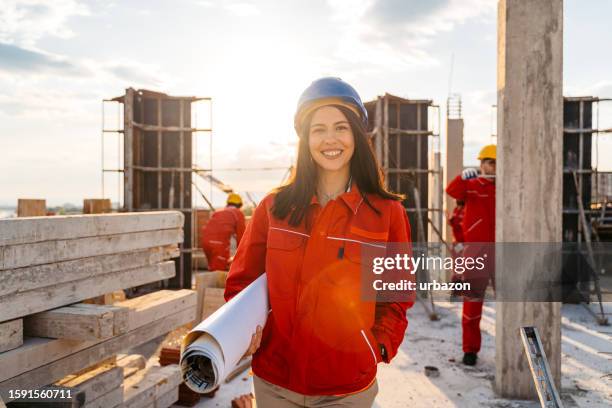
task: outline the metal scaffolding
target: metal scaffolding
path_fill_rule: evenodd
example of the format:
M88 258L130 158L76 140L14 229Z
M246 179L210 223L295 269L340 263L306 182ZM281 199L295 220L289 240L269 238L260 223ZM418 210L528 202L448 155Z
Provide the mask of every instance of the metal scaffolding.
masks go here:
M406 195L405 206L410 218L412 230L417 233L415 241L428 242L428 234L418 224L427 226L431 220L439 231L443 223L442 199L443 195L442 176L442 169L440 161L440 108L430 100L406 99L386 93L365 104L369 117L373 118L367 131L371 138L376 157L382 168L386 184L392 190ZM415 187L418 191L418 202L415 197ZM432 130L437 119L436 131Z
M102 102L102 192L104 197L106 173L117 173L117 210L130 212L134 211L175 210L181 211L185 216L185 238L181 248L181 256L177 265L177 278L170 284L177 287L191 287L191 254L193 250L192 239L196 225L192 189L192 174L195 170L212 175L212 99L192 96L172 96L158 92L128 88L125 94ZM106 138L110 134L116 135L117 149L117 168L107 168L105 162ZM209 122L207 127L198 127L197 118L193 105L198 102L207 103ZM208 135L208 167L198 165L198 138ZM105 105L111 103L117 104L117 126L111 130L105 127Z

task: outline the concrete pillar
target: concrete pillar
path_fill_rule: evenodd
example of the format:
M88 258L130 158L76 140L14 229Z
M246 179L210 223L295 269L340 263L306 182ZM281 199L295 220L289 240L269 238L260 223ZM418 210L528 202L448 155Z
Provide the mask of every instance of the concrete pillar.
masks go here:
M459 118L451 119L447 117L446 130L445 163L444 168L444 190L453 178L460 174L463 169L463 132L464 126L463 119ZM455 208L455 199L444 193L444 209L446 214L450 215ZM452 230L445 219L444 226L444 238L446 242L451 243L453 239Z
M443 208L443 191L441 169L441 153L432 151L429 157L429 168L434 173L429 173L428 180L428 210L428 216L431 222L426 224L427 232L427 242L438 245L438 248L442 248L439 233L443 233L443 228L444 220L442 212ZM430 271L433 279L440 280L447 277L442 275L442 270L435 268ZM437 251L436 254L441 255Z
M501 242L561 242L562 212L562 127L563 123L562 68L563 0L500 0L498 11L498 130L496 208L496 241ZM513 398L536 398L535 390L519 334L519 327L527 325L536 326L539 330L556 384L560 386L561 358L560 303L518 302L496 302L496 390L501 396ZM540 272L536 265L542 260L535 257L529 262L523 260L522 269L503 260L503 251L498 250L496 260L497 285L502 279L510 279L518 292L529 287L529 282Z

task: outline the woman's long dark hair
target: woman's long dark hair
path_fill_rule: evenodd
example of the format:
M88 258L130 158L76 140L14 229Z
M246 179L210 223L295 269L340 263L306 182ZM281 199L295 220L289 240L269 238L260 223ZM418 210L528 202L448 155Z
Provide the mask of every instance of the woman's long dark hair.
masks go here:
M289 182L277 189L272 214L279 219L284 219L289 215L289 225L298 226L304 218L312 197L316 192L318 173L318 168L310 153L309 144L310 125L314 112L305 118L301 127L297 161L295 169ZM367 199L366 194L374 194L386 199L401 201L405 197L391 192L385 188L383 176L367 137L365 126L356 113L346 107L339 105L330 105L339 109L347 119L352 130L355 148L350 163L350 174L364 198L365 203L378 214L381 213Z

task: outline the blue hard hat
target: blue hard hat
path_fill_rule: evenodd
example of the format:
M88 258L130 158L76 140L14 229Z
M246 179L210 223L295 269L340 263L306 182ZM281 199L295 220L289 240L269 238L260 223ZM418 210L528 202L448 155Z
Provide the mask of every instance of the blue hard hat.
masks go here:
M313 81L309 87L303 92L299 99L294 120L294 125L297 131L303 119L313 110L323 105L336 103L346 105L357 113L361 118L364 124L367 125L368 117L366 110L357 91L350 85L339 78L333 77L325 77Z

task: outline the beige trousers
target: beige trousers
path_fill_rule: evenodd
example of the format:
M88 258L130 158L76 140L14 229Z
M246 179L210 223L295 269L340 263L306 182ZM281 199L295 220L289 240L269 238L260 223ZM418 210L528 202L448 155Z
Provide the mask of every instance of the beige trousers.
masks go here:
M360 392L345 396L308 396L297 393L278 386L264 380L256 376L253 376L255 397L257 408L359 408L371 408L378 391L377 381L375 380L371 386Z

